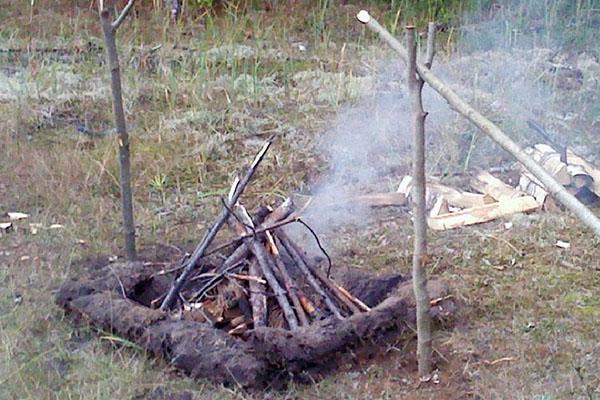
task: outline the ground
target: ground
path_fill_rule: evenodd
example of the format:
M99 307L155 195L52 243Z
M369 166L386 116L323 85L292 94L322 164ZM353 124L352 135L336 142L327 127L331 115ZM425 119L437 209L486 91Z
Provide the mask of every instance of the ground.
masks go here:
M74 325L53 302L53 293L63 280L93 266L92 257L122 257L117 159L108 82L98 21L91 2L81 1L75 5L33 1L31 7L3 6L0 11L4 24L0 42L0 216L19 210L30 217L14 222L14 230L0 234L0 397L8 399L73 398L233 398L457 398L591 399L600 397L598 325L600 314L600 269L598 239L571 214L560 210L518 216L476 227L430 234L431 275L447 279L461 307L457 318L436 330L434 345L440 382L417 388L413 337L403 338L374 361L363 360L311 385L291 384L287 390L256 394L189 380L142 353L136 346L110 333ZM118 32L128 121L131 129L136 222L139 246L148 258L166 253L174 255L193 246L219 211L219 196L225 194L233 175L251 158L263 139L275 134L275 145L245 197L248 204L273 203L291 193L311 193L328 175L332 164L320 146L328 131L375 87L371 74L392 55L354 21L357 5L333 7L323 1L309 6L297 0L284 10L225 6L216 14L198 11L175 26L168 23L168 13L147 5ZM388 209L369 215L368 222L339 227L323 235L336 261L379 272L410 273L412 243L410 217L406 210ZM484 144L457 121L457 139L448 139L452 131L432 135L431 171L450 175L481 159L491 160L488 150L463 157ZM591 154L598 153L598 109L591 106L573 123ZM453 18L438 14L445 24L440 41L445 44L438 58L454 60ZM410 159L397 160L374 185L393 185L406 170ZM383 15L389 27L399 26L396 11L374 5L372 15ZM482 96L473 95L490 113L513 112ZM578 101L594 99L594 89L569 94ZM571 243L569 250L556 247L557 239ZM390 148L401 151L401 140ZM425 19L428 11L414 17Z

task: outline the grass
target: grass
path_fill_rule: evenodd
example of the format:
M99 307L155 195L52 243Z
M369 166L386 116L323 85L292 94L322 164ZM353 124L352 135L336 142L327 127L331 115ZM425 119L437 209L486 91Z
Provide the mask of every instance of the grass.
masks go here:
M276 145L261 167L259 179L248 189L247 203L273 202L291 192L308 192L328 169L318 144L339 110L361 102L360 92L370 85L369 73L389 56L353 19L357 8L322 0L308 7L302 3L265 13L257 4L243 8L232 6L169 26L166 12L152 9L150 2L119 31L128 122L131 127L136 221L140 244L150 254L160 244L190 247L219 210L219 201L236 171L254 155L258 142L275 133ZM0 216L11 210L29 213L30 219L15 222L15 230L0 235L0 399L76 399L145 398L153 394L188 391L197 399L250 397L248 393L182 377L122 338L84 326L76 328L53 303L53 291L68 277L77 276L83 265L75 261L97 255L121 255L121 245L117 158L106 72L96 15L83 3L34 2L32 8L0 7L5 27L0 34L0 48L66 47L69 53L0 54L0 205ZM560 212L513 219L513 228L505 229L502 221L475 228L431 234L432 274L448 279L462 307L455 323L437 330L435 344L440 370L441 384L416 391L413 338L403 338L376 362L361 361L312 385L292 384L285 392L271 393L271 398L491 398L556 399L597 397L600 383L596 360L600 357L595 331L600 312L597 240L568 215ZM409 273L411 249L409 218L384 210L377 214L373 225L344 227L324 237L337 260L379 272ZM445 25L441 43L453 43L464 3L432 1L418 3L402 1L376 3L372 12L398 32L407 20L422 26L432 16ZM593 1L560 2L543 17L556 21L565 6L573 17L567 27L582 50L590 47L586 38L596 22ZM431 156L449 175L465 166L460 149L448 159L440 150ZM590 131L599 114L591 108L590 114L576 121L577 129ZM481 161L480 139L473 143L469 165ZM79 124L101 135L91 138L76 131ZM449 148L464 148L448 129ZM457 123L455 129L470 140L473 131ZM571 242L568 252L554 246L558 239ZM598 142L589 132L590 149L597 150ZM41 224L35 235L30 223ZM584 99L593 106L594 93ZM527 11L525 7L501 12ZM397 175L385 184L392 187Z

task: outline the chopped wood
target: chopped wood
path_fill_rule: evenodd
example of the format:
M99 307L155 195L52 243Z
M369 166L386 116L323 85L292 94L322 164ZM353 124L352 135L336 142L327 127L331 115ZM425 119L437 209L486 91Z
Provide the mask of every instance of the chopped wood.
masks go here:
M267 282L263 279L258 276L252 275L241 274L231 273L227 273L226 276L234 278L239 280L252 281L265 285Z
M442 214L445 214L450 212L448 203L446 199L442 196L441 196L439 197L438 197L431 210L429 216L432 217Z
M515 198L524 196L526 194L505 183L488 172L483 170L479 170L472 174L469 184L472 188L482 193L490 196L497 201L509 200Z
M579 166L583 167L588 175L593 179L593 185L591 189L597 196L600 196L600 169L591 163L574 153L569 149L567 149L567 160L570 165Z
M461 208L467 208L479 206L492 203L495 201L491 196L484 194L473 193L461 191L458 190L434 181L428 181L426 189L427 204L434 204L434 202L439 196L443 196L450 206ZM412 176L405 176L402 180L397 192L409 197L412 189Z
M520 190L534 197L539 205L544 205L548 196L548 192L544 188L534 181L533 177L528 173L523 172L520 177L518 186Z
M312 318L316 317L317 311L315 307L312 303L306 296L301 293L299 293L299 300L305 312Z
M348 290L346 290L343 286L337 285L338 288L340 292L350 300L356 304L361 310L367 312L371 310L371 308L364 303L359 299L351 294Z
M594 180L587 172L583 166L570 164L566 167L572 179L571 185L577 189L582 189L585 187L592 189L594 185Z
M560 153L548 145L542 144L536 144L535 146L524 149L524 152L528 154L537 162L559 183L564 186L571 184L571 176L567 169L567 164L561 161ZM521 167L521 164L518 164L523 171L525 167ZM536 179L540 185L539 181L536 177Z
M465 209L457 212L440 215L428 218L428 224L431 229L438 230L444 230L491 221L498 218L516 213L533 211L541 207L533 196L524 196L513 199L502 201L482 206Z

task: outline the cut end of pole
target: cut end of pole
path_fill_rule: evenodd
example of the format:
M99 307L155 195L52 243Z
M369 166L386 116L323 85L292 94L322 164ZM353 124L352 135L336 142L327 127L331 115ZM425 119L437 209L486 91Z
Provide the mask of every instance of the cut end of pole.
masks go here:
M369 22L371 18L370 14L365 10L360 10L356 16L359 21L364 24L370 23Z

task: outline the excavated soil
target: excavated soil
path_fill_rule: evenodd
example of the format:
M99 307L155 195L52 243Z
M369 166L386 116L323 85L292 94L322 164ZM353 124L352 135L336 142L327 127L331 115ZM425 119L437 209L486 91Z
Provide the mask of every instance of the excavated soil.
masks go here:
M176 313L167 313L148 307L152 301L166 292L173 276L155 274L164 267L164 263L132 262L110 264L91 270L86 277L64 283L57 295L57 303L79 322L86 321L99 328L111 331L138 344L150 354L167 361L171 365L195 378L206 378L221 383L249 388L261 388L286 383L290 378L302 381L316 379L340 365L343 357L348 357L349 349L357 350L367 342L371 344L384 339L403 334L416 317L411 282L398 275L375 276L353 268L337 268L332 277L371 307L371 311L340 319L329 317L293 331L279 328L263 327L249 331L242 337L234 337L206 323L184 320ZM430 297L437 300L430 310L435 319L448 318L455 309L446 285L440 281L431 281L429 285Z

